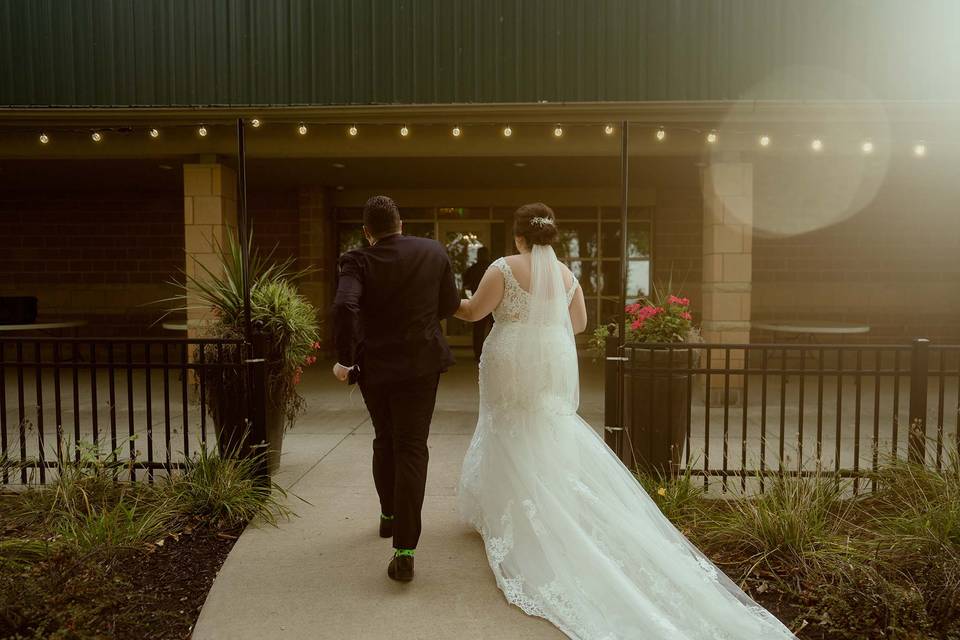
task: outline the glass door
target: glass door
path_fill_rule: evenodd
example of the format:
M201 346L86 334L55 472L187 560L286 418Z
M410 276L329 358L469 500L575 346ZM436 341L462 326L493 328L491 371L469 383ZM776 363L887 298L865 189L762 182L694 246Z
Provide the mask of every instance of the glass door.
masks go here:
M465 271L477 261L479 248L486 246L489 252L491 241L491 225L489 220L442 220L437 223L438 232L437 239L446 248L452 264L456 283L461 295L465 297L463 277ZM445 323L445 331L449 343L454 346L466 346L471 344L472 338L471 324L451 317Z

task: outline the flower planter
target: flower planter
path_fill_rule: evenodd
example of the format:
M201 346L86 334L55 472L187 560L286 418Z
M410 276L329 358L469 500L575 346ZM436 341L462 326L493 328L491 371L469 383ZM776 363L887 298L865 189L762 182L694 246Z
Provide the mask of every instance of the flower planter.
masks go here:
M686 419L689 402L688 383L689 378L688 367L696 365L698 352L689 347L670 349L646 349L637 345L627 345L625 349L626 360L624 364L624 423L627 438L623 455L625 464L632 468L638 467L649 473L674 476L683 464L683 453L686 440Z

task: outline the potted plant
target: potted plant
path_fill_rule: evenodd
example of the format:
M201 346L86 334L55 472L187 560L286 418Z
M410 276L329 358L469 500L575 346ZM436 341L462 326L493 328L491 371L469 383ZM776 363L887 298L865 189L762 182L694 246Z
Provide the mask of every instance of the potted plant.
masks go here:
M316 353L320 346L320 329L315 308L296 288L295 283L310 271L294 269L294 259L276 260L272 251L264 256L251 245L249 256L251 322L256 352L253 356L266 360L266 425L268 469L272 474L279 465L284 430L292 426L305 407L305 400L298 390L304 368L316 362ZM242 255L239 244L230 233L228 247L218 252L221 257L219 268L214 271L198 261L199 275L185 274L184 293L178 299L186 301L188 296L212 312L212 318L201 326L202 335L212 338L244 339L245 334L244 297L242 287ZM207 405L214 425L221 454L231 450L247 451L248 427L245 402L238 402L247 392L243 367L203 368ZM196 358L208 363L238 363L241 357L234 349L206 344Z
M628 441L624 457L628 465L642 467L646 472L672 476L682 467L681 459L685 443L687 406L689 402L688 385L689 367L697 365L699 352L690 345L702 342L699 329L694 326L688 298L677 296L655 286L651 296L641 296L638 301L626 306L623 330L626 358L623 377L624 418ZM596 328L593 338L595 348L605 344L607 337L618 330L616 324Z

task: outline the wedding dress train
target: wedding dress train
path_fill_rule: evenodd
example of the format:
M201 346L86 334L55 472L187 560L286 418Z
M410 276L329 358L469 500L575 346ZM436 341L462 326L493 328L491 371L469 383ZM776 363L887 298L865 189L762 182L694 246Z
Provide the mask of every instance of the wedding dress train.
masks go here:
M567 308L578 283L565 291L560 268L552 247L533 247L530 292L521 288L504 258L492 265L502 271L505 285L502 301L494 312L495 324L484 345L480 365L480 403L478 424L463 465L458 498L461 515L481 533L491 569L507 600L527 613L547 619L571 638L582 640L760 640L796 638L782 623L751 599L691 544L664 516L628 470L589 425L577 415L579 379L577 357Z

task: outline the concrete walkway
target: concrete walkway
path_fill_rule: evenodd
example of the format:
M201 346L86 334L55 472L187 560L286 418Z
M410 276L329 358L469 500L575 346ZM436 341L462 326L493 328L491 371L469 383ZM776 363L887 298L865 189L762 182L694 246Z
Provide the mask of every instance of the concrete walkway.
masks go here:
M251 525L242 535L221 569L202 611L193 637L199 640L285 638L378 639L556 639L566 637L545 621L527 616L504 600L488 568L481 538L457 520L455 492L463 457L475 426L477 406L476 367L461 355L459 364L443 377L429 443L431 458L423 517L424 529L417 555L416 580L406 585L388 580L385 571L391 552L390 541L377 537L378 504L370 471L372 428L358 390L352 394L332 379L326 366L318 365L306 382L309 410L285 438L282 469L277 481L292 492L288 502L299 516L277 527ZM601 408L598 375L587 375L584 380L583 415L596 424Z

